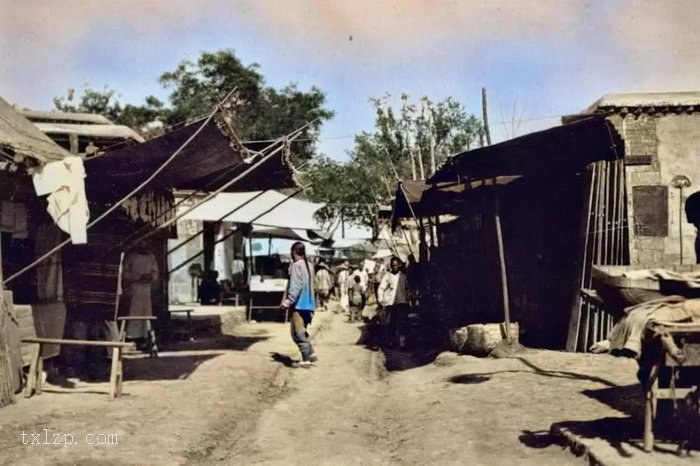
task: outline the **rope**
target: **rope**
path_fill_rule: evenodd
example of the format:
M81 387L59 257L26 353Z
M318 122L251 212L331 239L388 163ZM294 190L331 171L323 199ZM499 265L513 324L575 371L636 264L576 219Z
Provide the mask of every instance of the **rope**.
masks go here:
M119 207L125 201L141 190L168 166L184 149L195 138L199 135L206 125L212 119L219 109L218 105L215 109L196 131L150 176L143 182L111 207L101 215L86 226L86 230L90 228L102 220ZM7 278L3 283L5 286L19 276L27 272L70 243L70 237L19 271Z

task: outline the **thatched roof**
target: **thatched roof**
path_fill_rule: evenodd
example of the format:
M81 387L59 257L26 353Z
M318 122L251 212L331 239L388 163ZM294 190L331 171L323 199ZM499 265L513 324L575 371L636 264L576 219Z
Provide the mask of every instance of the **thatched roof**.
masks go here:
M0 150L6 154L12 156L19 155L25 158L33 159L41 164L59 160L71 154L56 144L25 117L16 110L4 99L0 98Z

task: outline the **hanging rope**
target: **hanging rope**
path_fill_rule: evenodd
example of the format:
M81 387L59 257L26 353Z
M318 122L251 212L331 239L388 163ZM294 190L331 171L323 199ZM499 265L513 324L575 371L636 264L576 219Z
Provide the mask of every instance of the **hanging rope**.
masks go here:
M147 185L171 163L201 132L214 116L218 110L218 105L215 109L196 131L149 177L106 211L91 222L87 224L86 229L87 230L105 218L111 213L121 206L122 203L137 193ZM3 283L6 285L15 279L33 268L63 248L72 241L67 239L19 271L7 278Z

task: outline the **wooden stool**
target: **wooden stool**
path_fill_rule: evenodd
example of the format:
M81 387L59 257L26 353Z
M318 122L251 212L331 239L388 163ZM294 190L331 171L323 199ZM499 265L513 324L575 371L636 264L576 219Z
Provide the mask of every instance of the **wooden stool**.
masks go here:
M128 321L145 321L147 329L148 335L149 353L151 357L158 357L158 351L156 337L154 329L152 327L151 322L156 320L157 318L153 316L126 316L122 317L117 317L117 321L120 322L119 338L121 342L126 342L126 326Z

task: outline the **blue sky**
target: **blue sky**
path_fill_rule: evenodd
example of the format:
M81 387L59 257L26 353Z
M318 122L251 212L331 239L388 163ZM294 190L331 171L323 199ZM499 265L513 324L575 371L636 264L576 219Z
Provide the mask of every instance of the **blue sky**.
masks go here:
M328 105L337 116L322 129L320 150L337 159L343 159L355 133L372 128L373 114L368 97L405 92L416 98L425 95L437 101L451 95L464 103L469 111L480 114L480 87L488 87L492 132L496 140L556 125L560 115L578 112L607 92L698 90L700 83L700 3L689 0L549 0L507 1L495 0L431 1L415 0L335 1L113 0L54 0L39 7L37 3L0 0L0 95L11 102L32 109L51 109L51 98L73 88L110 86L121 94L121 102L139 102L148 94L167 97L156 78L184 58L195 59L200 52L232 47L244 63L259 63L269 85L280 87L294 81L304 88L316 85L327 93ZM513 126L513 116L522 122Z

